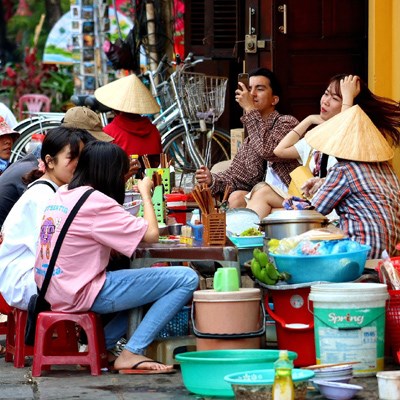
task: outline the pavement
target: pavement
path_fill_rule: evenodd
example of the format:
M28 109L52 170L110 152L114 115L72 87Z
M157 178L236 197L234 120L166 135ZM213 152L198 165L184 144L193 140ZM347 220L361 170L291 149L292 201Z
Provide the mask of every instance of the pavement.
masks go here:
M148 375L121 375L105 371L101 376L91 376L89 371L75 366L62 366L54 367L49 371L44 371L41 377L32 378L31 373L32 358L28 358L25 368L14 368L12 363L6 363L2 357L0 363L0 400L7 399L23 400L32 399L36 400L75 399L91 399L96 400L107 399L126 400L124 399L147 400L191 400L196 399L200 400L219 399L215 397L204 397L192 394L186 390L178 366L178 372L174 374ZM354 397L355 400L370 400L379 399L377 380L375 376L360 378L362 377L353 378L351 383L363 386L363 390ZM325 398L314 390L308 390L307 399L321 400ZM399 370L400 366L392 363L390 358L386 362L386 370ZM5 337L0 335L0 343L5 345Z

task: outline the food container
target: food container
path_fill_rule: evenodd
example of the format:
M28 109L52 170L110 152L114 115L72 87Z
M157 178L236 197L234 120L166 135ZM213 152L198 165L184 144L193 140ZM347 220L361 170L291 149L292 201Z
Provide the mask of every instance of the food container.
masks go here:
M200 395L207 396L233 397L234 393L230 383L224 380L224 376L237 372L251 370L258 370L268 368L273 368L273 363L279 358L279 350L255 349L236 349L232 350L216 350L189 352L177 354L176 358L180 363L183 382L188 391ZM289 351L289 358L292 360L296 359L297 354Z
M275 373L274 369L265 369L261 370L253 370L236 373L225 376L224 380L232 385L235 395L235 400L272 400L272 388ZM314 377L314 373L315 372L303 369L292 369L292 376L295 392L295 400L305 400L307 393L307 381Z
M396 400L400 399L400 371L381 371L376 374L378 382L379 399L386 400Z
M259 224L261 230L265 231L265 237L271 239L271 238L280 239L295 236L310 230L320 228L326 226L330 221L322 214L314 210L277 210L261 220Z
M233 236L229 236L229 238L232 242L233 244L239 248L249 248L262 247L263 245L263 235L251 236L239 236L231 235Z
M317 281L336 282L347 282L356 280L362 275L366 261L370 246L366 245L360 245L361 249L357 251L327 255L307 255L301 256L282 254L270 254L274 261L279 272L288 272L291 276L286 283L293 284Z

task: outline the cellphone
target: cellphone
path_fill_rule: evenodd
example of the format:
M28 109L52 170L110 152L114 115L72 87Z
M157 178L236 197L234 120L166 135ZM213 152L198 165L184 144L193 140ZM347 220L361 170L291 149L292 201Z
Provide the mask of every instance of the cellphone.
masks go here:
M238 76L238 82L243 82L241 83L245 84L245 85L248 90L249 86L249 74L247 73L239 73ZM238 85L238 88L241 89L241 87L242 86Z

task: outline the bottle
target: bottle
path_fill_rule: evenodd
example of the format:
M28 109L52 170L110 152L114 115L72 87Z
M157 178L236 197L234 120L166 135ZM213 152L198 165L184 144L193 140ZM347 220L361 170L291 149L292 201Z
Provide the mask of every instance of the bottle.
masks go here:
M275 375L274 381L272 389L272 400L295 400L294 387L292 377L293 362L289 358L287 350L281 350L279 353L279 359L274 363Z
M45 135L43 134L33 134L30 141L27 145L26 149L27 153L33 153L36 158L40 158L41 156L41 149L42 145Z
M198 221L197 224L200 222L200 213L199 209L194 209L192 212L191 220L190 221L191 225L196 225L196 221Z

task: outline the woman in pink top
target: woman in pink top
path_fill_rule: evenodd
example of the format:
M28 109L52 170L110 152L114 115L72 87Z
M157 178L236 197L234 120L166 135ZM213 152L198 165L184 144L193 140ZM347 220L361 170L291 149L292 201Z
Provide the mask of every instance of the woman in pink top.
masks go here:
M107 349L112 349L116 343L127 331L127 311L148 304L149 308L141 323L129 339L124 349L115 361L114 368L126 373L130 370L143 369L155 372L169 372L173 366L166 366L149 359L143 355L146 348L156 337L158 333L191 298L193 291L198 287L198 276L192 269L184 267L125 269L114 271L106 271L111 249L131 257L140 241L158 242L158 226L151 199L152 181L146 178L138 182L138 187L143 200L144 218L136 218L123 209L122 204L124 200L124 175L129 167L129 159L120 147L112 143L94 142L84 148L73 178L69 185L61 187L53 200L46 209L43 219L43 226L54 225L51 237L46 236L46 246L50 246L50 252L44 251L39 243L35 268L35 278L39 288L41 287L46 269L59 233L67 216L82 194L91 187L95 190L83 205L74 219L64 239L46 295L46 299L55 311L81 312L90 310L100 314L117 313L105 329L106 345Z

